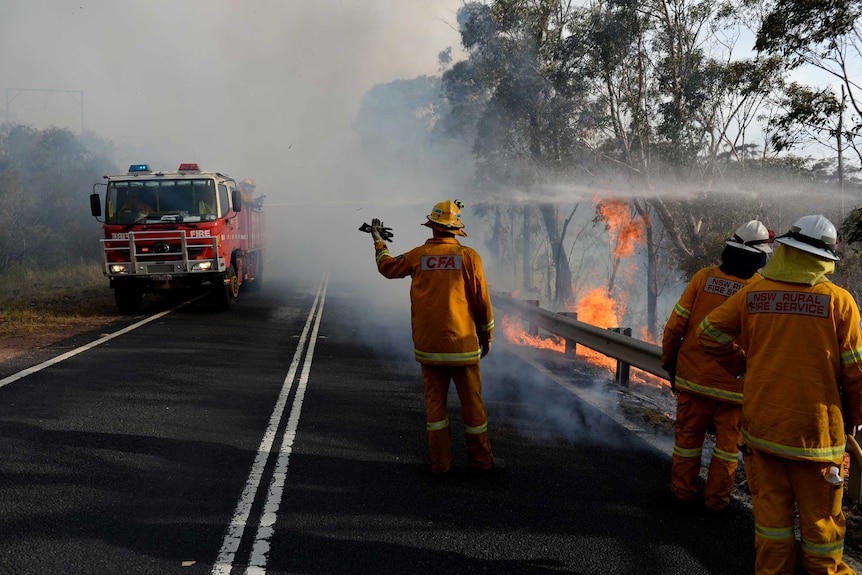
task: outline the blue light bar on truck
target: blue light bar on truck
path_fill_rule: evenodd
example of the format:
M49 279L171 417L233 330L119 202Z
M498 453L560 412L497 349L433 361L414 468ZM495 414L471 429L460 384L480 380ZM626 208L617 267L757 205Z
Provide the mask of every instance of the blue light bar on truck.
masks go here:
M134 164L129 167L128 172L129 174L138 173L150 173L150 167L146 164Z

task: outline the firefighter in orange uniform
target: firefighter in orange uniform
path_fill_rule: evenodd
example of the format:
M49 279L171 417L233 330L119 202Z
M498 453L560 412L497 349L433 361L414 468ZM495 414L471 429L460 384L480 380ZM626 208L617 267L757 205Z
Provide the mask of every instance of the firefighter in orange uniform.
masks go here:
M801 562L808 574L851 574L855 572L842 560L846 522L842 507L843 485L843 461L847 434L853 435L862 421L862 336L858 306L850 293L826 279L835 270L837 234L834 225L821 214L801 217L787 234L775 239L780 244L762 274L766 278L743 288L704 318L696 336L698 343L734 373L746 372L742 419L743 453L752 502L755 526L756 575L796 573L797 544L794 532L794 504L799 517Z
M426 426L432 474L440 476L449 472L451 465L451 435L447 409L447 397L450 381L454 381L461 403L467 443L468 467L478 471L497 471L503 466L492 454L487 432L488 420L482 397L482 384L479 361L490 352L494 325L493 313L480 255L471 248L461 245L455 236L466 236L461 219L462 203L457 200L437 203L423 225L431 228L433 235L425 244L396 257L390 256L385 240L387 230L378 219L373 220L370 231L374 240L376 262L379 272L387 278L412 277L410 292L412 330L415 359L421 364L426 410Z
M669 373L673 389L678 392L674 447L672 456L671 493L677 503L688 504L697 502L697 485L706 433L712 426L715 430L715 444L703 493L703 504L708 511L721 512L729 505L738 464L743 380L733 376L697 345L693 335L704 317L743 286L763 278L757 271L766 264L767 254L772 253L770 232L760 221L752 220L739 227L722 252L720 265L705 267L695 273L675 307L665 327L662 345L662 360Z

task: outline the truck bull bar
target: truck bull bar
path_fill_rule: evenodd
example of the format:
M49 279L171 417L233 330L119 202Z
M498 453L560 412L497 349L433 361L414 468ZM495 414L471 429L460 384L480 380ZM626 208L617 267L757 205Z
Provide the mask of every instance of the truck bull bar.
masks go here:
M175 274L224 272L227 268L224 259L218 256L218 236L209 236L198 238L188 238L185 230L158 230L156 231L130 231L127 238L101 239L103 268L105 275L109 277L134 276L158 276ZM208 247L213 249L213 259L201 259L190 254L190 250L201 251ZM137 242L151 242L152 252L141 253L137 248ZM209 269L200 269L201 262L211 262ZM113 253L125 254L113 259L108 256ZM112 266L122 266L122 271L112 271ZM179 244L179 251L171 250Z

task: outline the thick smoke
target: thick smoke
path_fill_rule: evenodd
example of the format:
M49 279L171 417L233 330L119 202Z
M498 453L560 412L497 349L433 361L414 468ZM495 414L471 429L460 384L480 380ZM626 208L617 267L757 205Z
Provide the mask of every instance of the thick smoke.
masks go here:
M0 65L8 107L0 118L41 128L51 125L89 131L116 144L118 169L145 161L155 169L173 170L182 162L198 162L203 168L255 179L268 213L270 276L313 286L327 269L335 282L348 285L358 301L367 302L371 329L360 334L380 348L409 358L409 280L385 280L376 271L370 237L357 231L360 224L378 217L394 229L393 255L423 243L430 233L421 224L434 204L445 199L465 199L464 218L470 237L463 241L485 255L489 229L471 198L470 146L463 144L422 148L407 134L416 135L416 121L390 126L388 136L364 141L357 124L364 101L392 82L437 75L439 51L460 45L454 17L463 1L413 2L378 0L284 2L273 0L240 3L227 0L120 2L112 0L36 0L5 5L0 23L0 48L6 56ZM577 225L588 225L594 189L561 183L544 190L541 200L560 203L564 212L580 201ZM514 288L501 264L486 257L486 270L494 288L505 292ZM813 209L790 201L773 228L784 231L797 216ZM522 189L498 189L494 199L515 205L536 200ZM618 182L604 182L596 187L620 197L634 192ZM369 150L393 150L393 157L370 161ZM735 190L739 195L765 190ZM82 205L90 188L81 190Z
M182 162L197 162L204 168L258 181L257 191L266 195L273 246L291 250L290 273L295 275L307 267L300 256L349 255L357 246L359 223L375 215L373 207L397 204L411 186L421 198L421 185L407 176L397 189L366 167L353 126L363 94L379 83L437 73L437 53L460 42L453 24L460 0L440 2L352 1L281 2L276 0L240 3L223 0L155 1L146 3L125 3L106 0L38 1L5 5L0 31L4 59L0 69L9 106L0 119L42 128L53 124L77 132L82 128L116 144L118 171L141 161L161 170L173 170ZM402 230L419 215L389 216Z

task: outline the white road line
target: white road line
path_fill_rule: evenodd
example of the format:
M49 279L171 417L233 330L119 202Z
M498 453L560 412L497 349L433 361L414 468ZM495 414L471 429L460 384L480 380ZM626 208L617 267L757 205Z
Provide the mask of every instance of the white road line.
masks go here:
M174 307L144 319L123 329L103 337L90 343L55 357L42 363L16 373L0 380L0 388L7 385L50 366L59 363L76 355L129 332L155 320L161 318L187 304L189 302L184 302Z
M237 505L211 573L213 575L229 575L233 567L233 563L247 524L251 508L259 488L265 466L269 458L275 438L293 383L316 311L318 315L310 345L309 354L313 351L320 315L323 305L327 279L323 277L306 322L297 344L296 350L264 435L260 444L246 483ZM307 377L303 369L302 376ZM304 394L304 384L302 390Z
M265 575L267 560L270 549L270 539L274 532L274 527L281 502L292 448L297 432L302 405L312 362L327 289L324 287L308 349L303 362L303 366L283 438L278 457L259 522L247 570L245 575Z

